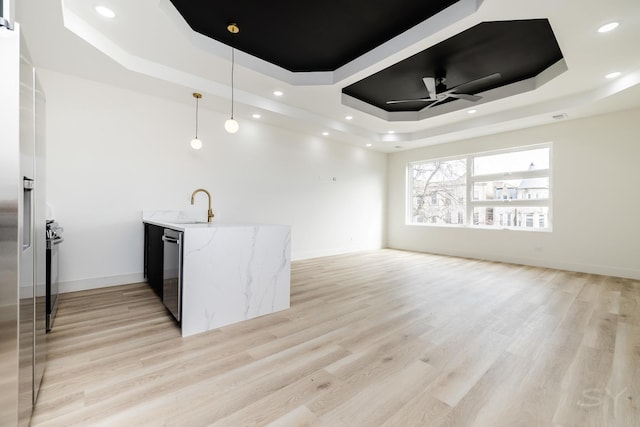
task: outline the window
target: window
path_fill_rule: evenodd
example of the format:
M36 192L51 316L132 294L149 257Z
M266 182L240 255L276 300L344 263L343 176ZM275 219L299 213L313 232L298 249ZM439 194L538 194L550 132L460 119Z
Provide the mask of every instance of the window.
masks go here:
M506 151L474 154L463 157L416 162L408 165L409 191L410 196L408 222L412 224L455 225L500 229L507 228L527 230L540 229L547 230L551 228L550 214L551 198L551 170L550 166L551 144L523 147Z
M467 159L457 159L455 160L442 160L412 164L410 168L411 176L411 222L421 224L463 224L459 220L464 220L466 207L465 202Z

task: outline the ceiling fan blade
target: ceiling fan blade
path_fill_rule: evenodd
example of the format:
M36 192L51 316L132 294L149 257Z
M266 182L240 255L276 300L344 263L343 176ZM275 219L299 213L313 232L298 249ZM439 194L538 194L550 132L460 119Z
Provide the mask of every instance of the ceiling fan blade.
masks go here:
M435 78L431 77L424 77L423 81L428 93L429 97L427 98L410 99L400 100L392 100L385 102L388 104L393 104L415 102L432 102L437 100L436 95L436 89Z
M435 78L431 77L424 77L423 81L428 91L429 99L436 101L436 87Z
M495 73L490 75L489 75L473 80L467 82L459 85L453 88L448 89L445 93L453 93L451 92L463 93L468 91L466 87L472 88L476 85L481 84L486 84L498 80L502 77L500 73Z
M428 109L433 107L439 104L447 99L448 99L449 95L446 95L437 100L424 108L424 109Z
M452 93L448 93L448 96L454 98L462 99L475 102L479 101L479 100L483 98L481 96L466 94Z
M419 99L414 99L398 100L394 100L386 101L386 104L396 104L401 103L420 102L431 102L435 101L435 99L425 98L421 98Z

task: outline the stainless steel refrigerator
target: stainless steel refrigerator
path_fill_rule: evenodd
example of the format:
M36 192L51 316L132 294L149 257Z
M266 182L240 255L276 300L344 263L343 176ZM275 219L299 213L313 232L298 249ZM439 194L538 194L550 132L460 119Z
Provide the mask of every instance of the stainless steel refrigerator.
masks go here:
M46 354L45 349L46 307L45 303L46 209L44 157L44 114L45 100L33 66L20 31L20 25L11 20L9 2L0 2L0 91L0 426L28 425L44 372Z

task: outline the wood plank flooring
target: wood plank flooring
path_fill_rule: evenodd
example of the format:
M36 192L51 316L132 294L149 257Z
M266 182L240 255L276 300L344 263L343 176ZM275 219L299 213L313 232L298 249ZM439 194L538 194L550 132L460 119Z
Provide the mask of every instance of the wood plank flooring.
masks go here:
M530 426L640 426L640 281L554 270L391 250L382 250L293 262L291 309L184 339L162 303L144 283L62 295L53 332L48 335L48 361L42 387L32 420L32 426L459 426L499 427Z

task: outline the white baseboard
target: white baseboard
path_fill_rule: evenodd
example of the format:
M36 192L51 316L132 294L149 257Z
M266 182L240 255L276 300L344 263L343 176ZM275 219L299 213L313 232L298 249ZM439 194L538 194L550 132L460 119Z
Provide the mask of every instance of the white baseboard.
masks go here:
M292 253L292 261L296 261L308 259L339 255L358 252L374 250L384 248L381 246L372 246L370 247L362 247L336 248L323 250L313 251L307 251Z
M640 280L640 270L614 266L587 264L553 260L547 260L535 258L521 257L498 254L480 254L462 251L458 252L438 251L422 251L409 248L395 247L390 247L390 249L395 249L437 254L442 255L508 263L538 267L578 272L592 274Z
M146 281L142 273L132 274L106 277L94 278L62 282L59 283L59 293L64 293L95 289L113 286L142 282Z

